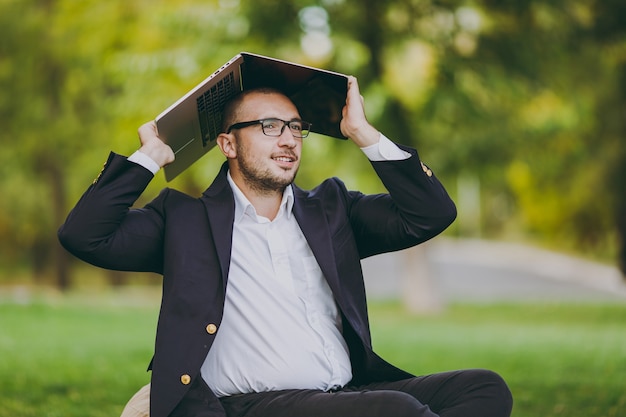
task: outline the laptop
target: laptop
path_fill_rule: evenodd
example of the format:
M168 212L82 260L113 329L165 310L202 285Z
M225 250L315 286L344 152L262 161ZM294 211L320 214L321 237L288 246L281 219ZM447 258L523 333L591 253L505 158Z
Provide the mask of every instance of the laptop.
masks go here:
M342 74L310 67L242 51L160 114L155 119L160 138L171 147L175 154L175 161L164 167L165 179L170 181L199 159L216 145L216 138L222 131L222 116L224 104L232 97L241 91L261 87L271 87L279 90L292 99L298 109L302 119L312 123L311 131L323 135L340 139L346 139L342 134L339 127L347 93L347 76Z

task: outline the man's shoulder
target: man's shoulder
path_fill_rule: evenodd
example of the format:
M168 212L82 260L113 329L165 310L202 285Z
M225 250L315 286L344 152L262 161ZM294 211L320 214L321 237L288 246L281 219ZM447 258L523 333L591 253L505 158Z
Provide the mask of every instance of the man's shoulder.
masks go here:
M170 198L183 201L197 201L198 197L197 196L193 196L186 192L177 189L166 187L161 191L162 195L163 193L167 194L168 198Z
M159 205L169 209L176 208L182 209L183 208L197 206L201 206L200 198L191 195L185 192L172 188L167 187L162 189L157 197L152 201L151 205Z
M331 177L326 179L319 184L313 188L309 189L304 189L299 187L294 184L294 188L297 194L302 197L309 197L311 198L322 197L327 194L333 194L339 192L343 193L346 191L346 187L344 183L340 178L336 177Z

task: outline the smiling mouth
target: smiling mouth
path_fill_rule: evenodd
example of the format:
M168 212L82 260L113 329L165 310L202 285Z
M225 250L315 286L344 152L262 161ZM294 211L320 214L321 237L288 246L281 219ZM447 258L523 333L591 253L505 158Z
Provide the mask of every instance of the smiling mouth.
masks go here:
M279 162L292 163L296 161L297 159L297 158L289 156L276 156L278 157L273 157L272 159Z

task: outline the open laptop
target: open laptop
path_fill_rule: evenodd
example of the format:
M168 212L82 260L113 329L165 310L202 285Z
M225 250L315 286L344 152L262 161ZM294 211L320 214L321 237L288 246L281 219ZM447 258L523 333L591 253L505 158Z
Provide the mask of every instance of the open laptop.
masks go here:
M342 109L345 104L347 89L347 76L341 74L250 53L242 52L234 57L155 118L160 138L172 148L176 156L175 161L164 167L165 178L169 182L215 146L217 137L222 131L222 114L224 105L231 97L244 90L260 87L270 87L278 89L291 98L298 109L302 119L312 123L311 131L327 136L344 139L339 127Z

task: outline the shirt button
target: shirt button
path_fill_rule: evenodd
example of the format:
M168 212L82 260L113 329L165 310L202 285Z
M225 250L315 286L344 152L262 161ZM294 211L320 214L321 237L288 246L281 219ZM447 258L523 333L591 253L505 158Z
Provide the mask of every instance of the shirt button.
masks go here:
M187 374L183 374L180 379L182 384L187 385L191 382L191 377Z
M216 333L217 329L217 327L215 324L211 323L206 326L206 331L207 333L212 335Z

